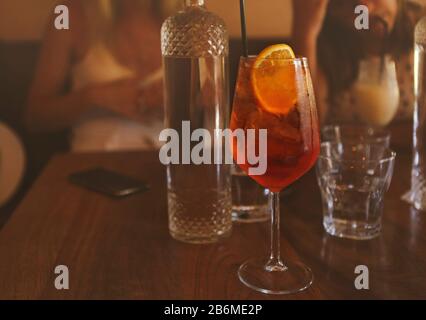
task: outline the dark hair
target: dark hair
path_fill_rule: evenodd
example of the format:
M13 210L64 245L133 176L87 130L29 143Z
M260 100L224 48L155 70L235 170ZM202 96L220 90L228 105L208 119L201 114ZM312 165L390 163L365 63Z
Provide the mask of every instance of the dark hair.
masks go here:
M341 92L348 89L358 77L360 60L366 55L361 46L359 33L345 27L327 14L324 25L319 37L318 46L318 54L319 64L325 75L328 81L330 103ZM404 0L398 0L398 16L393 29L390 34L387 47L384 53L397 57L407 53L413 48L415 21L415 16L420 10L419 6Z

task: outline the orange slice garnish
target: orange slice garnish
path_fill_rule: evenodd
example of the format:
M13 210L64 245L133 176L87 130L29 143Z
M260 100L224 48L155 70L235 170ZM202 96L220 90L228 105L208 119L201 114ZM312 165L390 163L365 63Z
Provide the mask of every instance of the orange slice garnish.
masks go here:
M291 47L285 44L277 44L269 47L263 50L257 57L252 68L251 81L254 93L259 103L261 108L268 112L280 115L285 115L295 108L297 100L296 75L295 64L288 61L296 58Z

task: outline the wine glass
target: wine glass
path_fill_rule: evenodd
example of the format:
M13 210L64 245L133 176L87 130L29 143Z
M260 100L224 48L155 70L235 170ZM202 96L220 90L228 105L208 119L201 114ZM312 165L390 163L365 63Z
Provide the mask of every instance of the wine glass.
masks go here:
M241 57L231 120L231 130L243 129L247 134L247 129L267 129L267 169L263 175L256 175L250 174L251 164L246 161L238 163L242 170L261 185L271 191L269 197L269 204L272 216L271 223L271 253L269 258L250 260L241 265L238 272L239 278L245 285L257 291L268 294L289 294L299 292L308 288L313 282L312 270L300 263L281 260L280 243L280 191L297 180L313 167L318 157L320 148L319 127L315 99L307 59L303 58L289 59L272 58L261 61L255 57ZM247 152L248 148L255 148L259 151L258 140L254 143L244 142L246 150L241 150L235 135L233 141L233 153L234 159L237 163L239 152Z

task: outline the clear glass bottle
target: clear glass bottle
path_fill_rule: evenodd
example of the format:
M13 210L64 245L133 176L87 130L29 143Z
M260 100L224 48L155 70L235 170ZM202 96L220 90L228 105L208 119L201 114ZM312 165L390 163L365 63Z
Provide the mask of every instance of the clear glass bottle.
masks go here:
M176 130L183 137L182 121L190 121L192 131L199 128L207 129L213 138L215 129L224 129L228 127L229 119L228 35L224 22L205 8L203 0L185 0L184 9L166 20L162 27L162 50L165 75L165 127ZM232 227L232 203L230 166L223 164L206 164L200 165L190 164L168 165L168 204L170 233L175 239L192 243L211 243L230 235Z
M414 81L415 97L414 120L413 158L411 185L411 192L407 198L412 202L417 209L422 210L426 210L426 141L425 137L426 131L425 123L426 109L426 17L418 22L415 31L415 36Z

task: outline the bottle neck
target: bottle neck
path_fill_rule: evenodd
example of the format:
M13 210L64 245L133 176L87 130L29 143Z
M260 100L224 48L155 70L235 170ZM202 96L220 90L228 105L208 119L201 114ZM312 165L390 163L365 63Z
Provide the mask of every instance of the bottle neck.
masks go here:
M206 1L202 0L184 0L185 6L186 7L200 6L204 6L204 2Z

